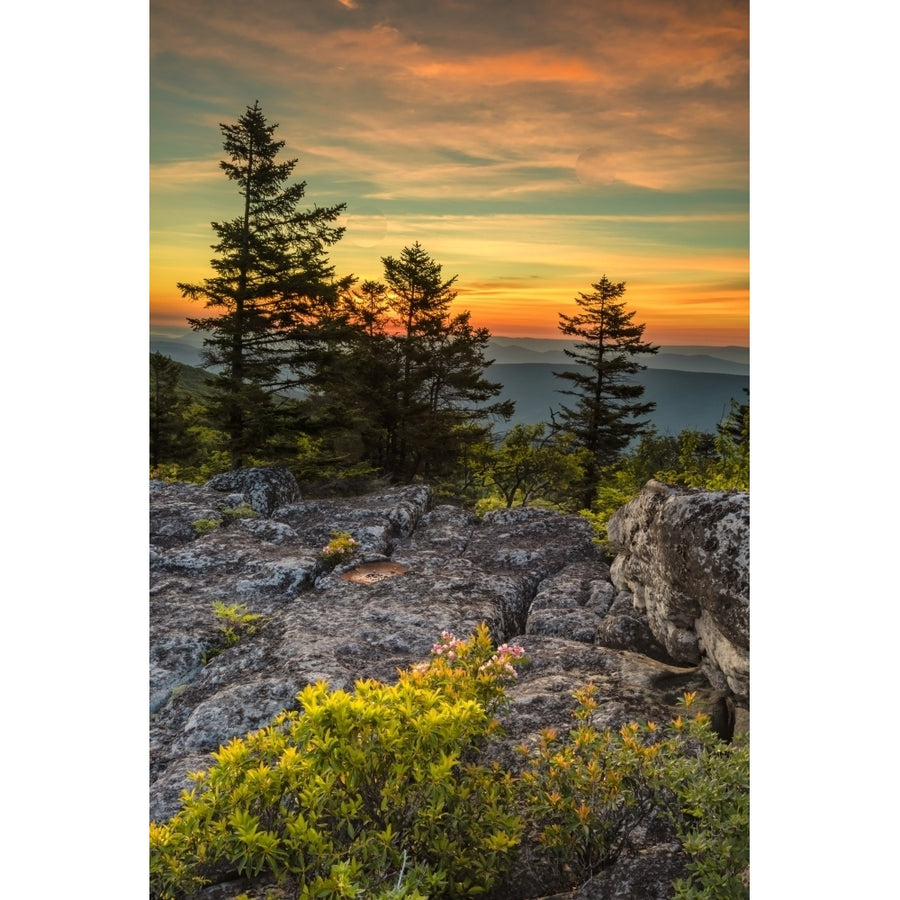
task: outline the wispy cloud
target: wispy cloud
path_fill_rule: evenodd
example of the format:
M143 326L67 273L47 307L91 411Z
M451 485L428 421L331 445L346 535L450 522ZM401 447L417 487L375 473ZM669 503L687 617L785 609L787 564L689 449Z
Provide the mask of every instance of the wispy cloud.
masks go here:
M581 0L550 5L542 0L497 3L478 0L317 0L261 0L250 8L233 0L151 0L152 188L160 211L166 196L185 195L222 178L215 153L219 122L231 121L258 98L290 154L300 158L296 176L308 180L310 198L348 201L350 209L380 204L387 238L417 224L436 234L437 222L414 218L427 207L445 216L443 239L450 240L462 212L478 213L480 242L466 250L481 266L494 254L519 260L522 246L530 253L570 254L569 268L581 270L584 258L597 255L598 227L609 244L628 216L603 218L635 201L635 222L662 224L664 214L696 223L697 207L728 218L737 212L715 207L713 197L746 194L749 175L748 3L700 3L690 0ZM510 243L514 215L523 228L546 226L530 216L538 206L556 216L577 209L593 216L589 223L565 224L563 243L544 230ZM640 237L626 227L617 240L637 249L622 264L635 265L645 250ZM685 242L654 233L651 244L670 239L671 259L686 252ZM709 235L704 232L695 255L709 260ZM726 254L734 254L733 240L747 240L728 230Z

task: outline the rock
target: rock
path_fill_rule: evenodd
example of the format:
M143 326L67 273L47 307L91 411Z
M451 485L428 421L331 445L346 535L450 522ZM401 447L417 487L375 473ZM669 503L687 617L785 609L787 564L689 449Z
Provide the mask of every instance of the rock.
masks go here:
M637 853L620 857L614 866L597 874L573 894L570 900L671 900L673 893L672 884L676 879L684 877L686 858L679 844L675 842L651 846Z
M526 634L562 637L590 644L594 643L599 625L607 613L616 592L609 581L609 567L593 561L566 566L559 574L543 581L531 604L526 625Z
M226 472L216 476L207 483L207 488L215 491L237 493L242 496L251 508L263 516L269 516L277 508L300 500L300 489L293 475L288 469L281 467L256 467Z
M651 480L639 496L615 513L608 524L609 540L621 550L611 567L611 579L618 589L632 593L635 609L645 612L651 633L675 661L684 664L702 664L713 684L732 693L740 706L749 706L749 493L736 491L714 492L670 486Z
M444 629L466 637L485 621L498 642L524 631L527 610L539 585L573 562L589 562L605 572L590 526L583 518L529 509L511 510L482 519L451 505L434 508L431 489L412 485L362 497L281 504L266 518L246 518L165 547L158 540L151 568L151 807L155 818L168 818L177 808L179 759L192 763L200 750L212 751L232 737L262 726L280 709L294 706L296 694L308 684L325 679L334 688L351 689L358 678L394 681L399 670L424 659ZM179 510L182 521L215 506L209 484L198 490L196 486L153 488L150 511L155 522L164 520L169 506ZM203 663L203 658L221 642L221 626L212 607L215 601L241 605L264 618L259 631ZM332 570L317 555L335 530L349 532L360 544L355 559ZM405 571L387 579L356 581L342 577L360 563L385 562ZM243 480L214 479L223 491L248 487Z
M591 681L598 687L594 725L617 729L628 722L671 718L684 691L697 691L696 705L714 715L722 733L746 723L730 685L743 686L741 621L747 621L746 587L740 573L741 529L747 526L739 499L651 486L618 519L614 531L624 551L609 568L584 517L521 507L478 516L457 506L435 505L432 490L422 485L392 488L359 497L304 500L286 470L255 469L221 475L204 485L150 483L150 819L165 820L177 811L189 771L209 767L209 753L233 738L263 726L281 709L295 708L298 691L319 680L350 691L358 678L395 681L399 670L425 659L444 629L465 638L485 621L495 641L521 643L529 659L508 691L509 705L501 720L506 735L489 749L491 758L514 772L524 764L518 745L534 745L544 727L566 733L573 725L574 691ZM663 897L654 891L681 863L659 836L647 835L609 871L598 875L579 897ZM216 600L260 615L258 630L225 648ZM335 530L349 533L360 545L353 558L332 569L319 555ZM506 900L538 897L536 884L509 884ZM256 517L226 513L250 505ZM738 563L719 558L720 552L738 557ZM214 523L197 531L198 520Z

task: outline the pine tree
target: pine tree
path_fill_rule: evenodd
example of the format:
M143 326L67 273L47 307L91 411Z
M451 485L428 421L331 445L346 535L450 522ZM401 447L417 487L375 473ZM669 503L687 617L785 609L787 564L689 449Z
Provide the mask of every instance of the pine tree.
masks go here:
M229 179L235 183L243 200L241 214L229 221L210 223L218 238L210 265L216 274L199 284L178 283L183 296L202 301L217 314L188 320L193 329L210 333L205 341L204 364L212 369L210 411L217 426L227 435L231 468L239 468L250 453L263 453L268 442L288 425L284 417L291 405L278 392L289 384L288 368L298 369L297 350L321 310L331 307L347 281L336 283L326 249L340 239L344 230L334 224L346 204L301 211L298 206L305 194L306 182L287 183L298 160L277 160L285 142L273 139L277 124L269 125L257 101L233 125L220 124L227 159L219 164Z
M572 317L559 313L559 327L563 334L581 339L572 350L564 351L582 368L553 374L572 385L560 393L578 398L574 407L563 406L557 422L554 418L555 429L573 433L578 443L590 452L591 463L588 468L584 499L589 506L600 470L616 461L632 440L646 429L648 422L642 418L654 409L655 404L640 400L645 389L631 377L646 368L634 359L639 354L655 354L659 348L641 341L646 325L633 323L634 311L626 311L624 296L626 283L612 283L604 273L591 294L580 293L575 299L582 311Z
M477 439L478 428L486 434L490 417L508 419L512 412L512 401L491 402L503 387L484 378L489 361L485 357L490 336L488 329L472 327L469 312L451 314L456 276L445 280L438 263L417 243L403 249L399 257L383 257L385 283L366 281L360 290L344 297L346 321L351 330L344 335L342 351L322 360L313 381L323 423L355 434L367 461L396 480L440 476L455 465L460 444Z
M483 373L490 363L485 356L490 336L487 328L472 328L468 311L451 316L450 307L457 294L452 288L458 276L442 281L442 268L417 242L411 247L405 247L398 258L386 257L382 259L389 300L401 332L395 337L401 364L396 427L390 443L388 469L394 477L432 476L446 469L448 461L455 461L457 438L471 440L470 425L494 417L508 420L514 408L510 401L485 404L502 390L502 384L487 381Z

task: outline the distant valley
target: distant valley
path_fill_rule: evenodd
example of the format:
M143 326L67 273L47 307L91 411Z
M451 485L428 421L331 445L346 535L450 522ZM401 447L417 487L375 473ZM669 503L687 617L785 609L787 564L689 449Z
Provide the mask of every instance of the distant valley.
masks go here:
M660 433L676 434L686 429L713 432L728 412L731 398L746 403L746 396L741 389L749 387L749 376L649 368L635 377L635 381L644 385L645 391L642 399L656 403L656 409L647 417ZM486 373L489 379L505 385L500 397L516 401L516 411L509 424L549 422L551 409L558 413L563 404L573 408L578 398L559 393L570 386L568 382L554 376L555 371L573 370L574 366L522 363L520 364L493 364Z
M644 399L657 404L649 419L660 433L676 434L685 429L713 432L728 411L731 398L746 403L744 388L749 388L749 349L745 347L662 346L658 354L643 356L640 361L648 367L635 378L645 387ZM516 411L509 423L498 423L497 429L500 433L519 423L535 424L550 421L550 410L558 412L563 404L573 406L577 399L559 392L570 384L554 376L553 372L575 368L563 348L573 348L573 342L563 340L495 337L491 341L488 358L495 360L485 374L491 380L504 385L501 397L515 401ZM202 336L185 329L158 329L150 333L150 352L160 352L187 366L195 367L201 364ZM183 371L182 383L188 390L196 390L202 382L202 371Z

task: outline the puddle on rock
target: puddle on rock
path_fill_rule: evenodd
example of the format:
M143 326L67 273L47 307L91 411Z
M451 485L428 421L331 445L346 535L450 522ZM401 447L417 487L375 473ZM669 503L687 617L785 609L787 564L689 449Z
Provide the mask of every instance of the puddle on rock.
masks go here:
M359 583L374 583L398 575L403 574L407 571L404 567L388 562L374 562L362 564L343 574L341 579Z

